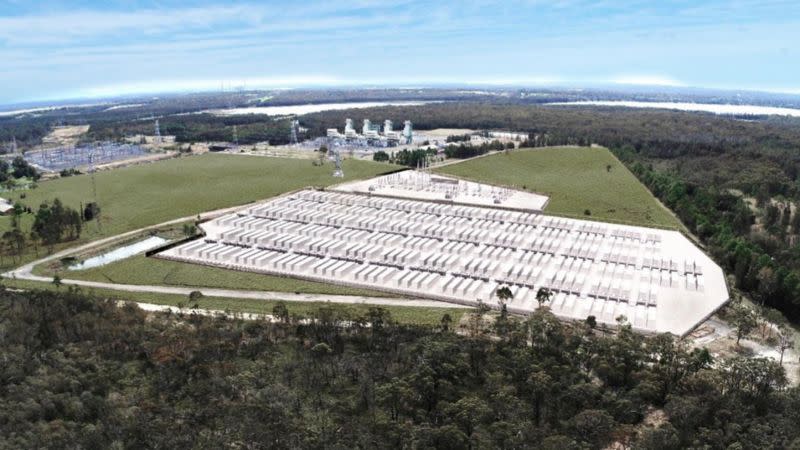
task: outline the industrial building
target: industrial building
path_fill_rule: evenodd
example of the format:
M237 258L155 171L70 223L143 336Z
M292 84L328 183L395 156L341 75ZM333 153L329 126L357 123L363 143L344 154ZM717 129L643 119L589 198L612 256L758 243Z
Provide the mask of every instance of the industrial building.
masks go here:
M382 132L380 125L372 123L370 119L364 119L360 135L354 127L353 120L348 118L345 123L344 133L340 133L337 128L331 128L326 130L326 136L331 140L343 140L348 142L359 141L363 144L382 147L387 147L402 144L408 145L413 143L413 126L411 121L405 121L403 130L400 132L393 131L393 124L391 120L385 120Z
M303 190L269 200L203 224L204 238L179 245L158 255L162 258L241 270L382 290L407 296L428 298L469 305L484 303L496 308L501 306L494 292L507 285L514 295L506 304L508 311L527 314L539 307L535 294L544 287L554 294L549 306L559 318L581 320L593 315L599 323L614 325L618 316L625 316L637 331L685 334L729 300L723 270L679 232L548 216L540 212L545 203L512 194L498 202L493 201L498 189L484 184L478 194L470 184L454 199L445 199L443 191L428 191L437 180L413 187L399 188L390 195L379 195L364 181L359 185L347 184L329 191ZM403 180L371 180L376 187L382 183L403 184ZM419 193L405 198L399 195L405 190ZM409 183L419 175L405 175Z

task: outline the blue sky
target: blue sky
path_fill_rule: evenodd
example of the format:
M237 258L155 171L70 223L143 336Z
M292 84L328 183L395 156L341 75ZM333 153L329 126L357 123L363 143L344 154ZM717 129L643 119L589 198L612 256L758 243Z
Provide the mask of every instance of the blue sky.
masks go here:
M693 1L532 0L486 1L419 1L365 0L281 2L195 2L114 0L102 1L50 1L0 0L0 103L173 91L209 90L225 86L282 87L348 85L421 85L432 83L512 84L534 86L582 86L602 84L646 84L764 90L800 93L800 2L767 0Z

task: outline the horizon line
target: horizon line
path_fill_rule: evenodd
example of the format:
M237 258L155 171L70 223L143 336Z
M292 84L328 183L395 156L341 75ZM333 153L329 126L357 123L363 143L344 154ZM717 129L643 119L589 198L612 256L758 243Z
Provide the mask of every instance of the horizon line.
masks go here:
M542 81L538 82L510 81L427 81L389 82L385 83L352 81L305 83L274 85L260 85L256 83L251 86L244 79L242 83L230 82L216 82L215 86L208 84L199 86L195 80L186 83L195 87L185 89L175 88L131 90L127 92L111 93L108 88L93 88L97 93L79 93L34 99L0 103L0 110L10 107L36 105L44 106L47 102L58 103L88 101L92 102L115 101L155 96L189 95L194 94L294 90L327 90L372 89L404 90L411 89L472 89L489 88L505 90L521 89L558 90L636 90L634 89L673 91L708 91L724 92L732 94L744 92L758 94L800 97L800 89L788 88L738 87L692 86L694 85L604 81L598 82L572 82ZM91 106L83 104L74 105L47 105L52 106L72 107Z

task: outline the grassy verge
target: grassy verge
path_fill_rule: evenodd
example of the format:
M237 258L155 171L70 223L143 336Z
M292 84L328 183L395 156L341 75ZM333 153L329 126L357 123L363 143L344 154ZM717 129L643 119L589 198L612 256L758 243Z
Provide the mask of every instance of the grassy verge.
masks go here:
M464 314L471 310L460 308L431 308L412 306L381 306L389 311L394 319L401 323L420 325L438 325L444 314L449 314L455 323L459 322ZM244 313L270 314L277 301L227 298L205 297L199 303L199 308L213 310ZM136 293L103 289L90 289L82 288L84 292L101 297L124 301L130 301L173 306L189 306L188 296L153 293ZM371 305L342 304L322 302L285 302L290 314L301 316L306 316L316 311L323 306L335 306L346 310L355 315L364 314ZM2 284L9 288L24 289L68 289L64 286L58 288L52 284L21 280L14 280L4 279Z
M579 218L605 220L620 223L676 229L683 229L682 224L658 202L644 185L605 148L554 147L538 149L524 149L475 159L437 169L441 173L453 175L476 181L528 190L551 196L546 213Z
M387 293L376 291L302 280L298 279L231 270L220 268L146 257L141 254L102 266L85 270L60 272L60 277L65 278L101 282L109 282L121 284L154 285L271 291L321 294L390 297ZM53 272L37 266L37 275L52 276Z

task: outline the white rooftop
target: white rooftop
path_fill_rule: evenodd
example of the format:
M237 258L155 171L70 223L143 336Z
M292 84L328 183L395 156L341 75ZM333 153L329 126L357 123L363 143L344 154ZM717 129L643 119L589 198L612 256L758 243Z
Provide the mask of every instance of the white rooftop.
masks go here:
M542 211L550 198L544 195L468 181L423 171L408 170L370 179L345 183L329 189L342 192L366 193L394 197L434 201L444 201L457 204L500 207L536 211Z
M509 286L515 297L506 305L511 312L529 313L538 307L535 296L541 286L555 293L549 308L563 319L583 320L593 314L599 322L614 325L617 317L624 314L637 331L685 334L729 299L723 271L706 255L678 232L553 217L534 212L330 191L303 190L270 200L201 225L207 237L169 249L160 255L164 258L254 272L282 275L331 283L383 290L404 295L474 305L481 301L494 307L501 306L494 294L499 286Z

